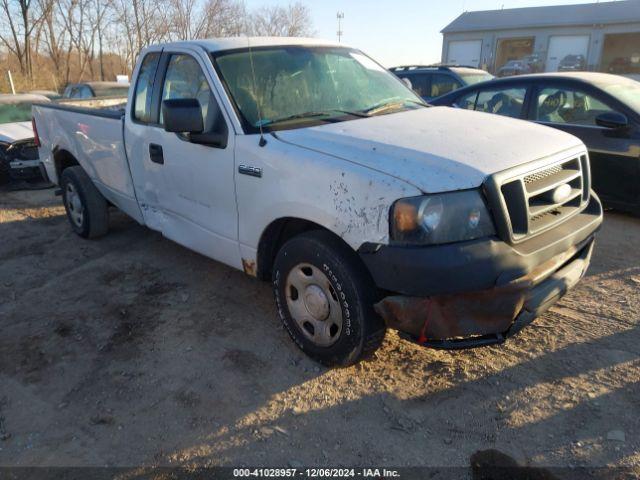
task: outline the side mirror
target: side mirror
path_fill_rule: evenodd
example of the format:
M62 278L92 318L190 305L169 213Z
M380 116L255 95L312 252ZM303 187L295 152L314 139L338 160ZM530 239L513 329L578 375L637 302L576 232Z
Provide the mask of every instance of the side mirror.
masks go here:
M629 125L628 120L626 116L620 113L616 112L606 112L597 116L595 120L597 125L601 127L612 129L621 129L626 127Z
M200 104L197 99L192 98L187 99L170 99L162 101L162 114L165 131L179 133L193 133L197 134L202 133L204 128L203 124L202 111Z
M184 139L196 144L200 144L223 149L226 148L228 139L228 130L219 110L215 113L209 110L208 115L212 120L205 130L203 119L202 107L197 99L191 98L187 99L176 99L164 100L162 103L162 112L165 131L170 132L185 134Z

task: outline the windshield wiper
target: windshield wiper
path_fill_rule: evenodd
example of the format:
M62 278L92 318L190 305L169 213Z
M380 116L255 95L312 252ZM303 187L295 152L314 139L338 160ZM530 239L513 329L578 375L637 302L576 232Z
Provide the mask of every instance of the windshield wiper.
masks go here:
M429 106L425 103L413 100L407 99L402 100L386 100L378 103L367 109L360 111L368 116L374 115L379 112L398 107L402 107L408 103L426 107Z
M285 122L298 119L314 118L324 116L329 116L335 113L340 113L342 114L360 117L367 117L368 115L364 113L337 109L331 109L333 110L321 111L312 111L295 114L275 119L265 119L260 121L256 126L265 126L273 124Z

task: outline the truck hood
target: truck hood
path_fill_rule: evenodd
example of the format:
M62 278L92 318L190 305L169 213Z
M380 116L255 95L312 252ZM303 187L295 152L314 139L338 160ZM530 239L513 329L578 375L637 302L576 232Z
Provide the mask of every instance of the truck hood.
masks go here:
M444 107L431 107L313 127L275 132L278 138L288 143L337 157L387 174L411 184L425 193L434 193L479 187L489 175L525 163L561 153L566 150L578 147L585 148L580 140L571 135L548 127L496 115Z
M31 121L27 122L23 122L0 124L0 142L13 143L17 141L29 139L34 137Z

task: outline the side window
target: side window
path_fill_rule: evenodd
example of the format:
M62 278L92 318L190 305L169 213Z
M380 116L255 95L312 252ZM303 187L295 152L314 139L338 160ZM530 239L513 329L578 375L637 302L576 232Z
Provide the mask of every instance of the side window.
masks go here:
M151 116L152 88L156 71L160 57L160 53L148 53L145 57L142 63L137 79L134 98L134 108L133 117L140 122L148 123L152 122Z
M87 86L81 86L79 90L79 98L84 99L88 99L93 97L92 93L89 87Z
M406 78L412 83L412 88L420 97L427 98L429 95L428 87L429 89L429 76L421 74L410 74L403 77Z
M198 100L202 109L203 119L203 123L207 132L210 128L212 123L217 115L217 104L211 91L208 82L197 61L192 57L188 55L177 54L171 56L167 69L164 82L162 94L162 100L173 99L182 99L193 98ZM160 113L160 123L163 124L162 113Z
M470 110L475 110L476 101L478 96L478 92L474 90L474 92L464 95L460 97L455 101L454 106L460 108Z
M536 110L535 119L544 122L589 126L596 126L596 119L600 114L614 111L603 103L592 96L576 89L568 88L544 88L538 92L536 100Z
M441 96L459 88L460 88L461 84L453 76L444 74L434 74L432 78L430 95L429 96L433 98Z
M526 92L526 88L522 87L520 88L515 88L496 90L488 90L480 91L477 98L475 110L490 113L516 118L520 118L522 113Z

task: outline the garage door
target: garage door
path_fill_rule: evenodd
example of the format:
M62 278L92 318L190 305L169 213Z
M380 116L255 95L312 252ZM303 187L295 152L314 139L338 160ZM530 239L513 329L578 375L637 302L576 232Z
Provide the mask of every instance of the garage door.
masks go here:
M451 64L466 65L476 67L480 66L480 60L482 41L480 40L473 40L469 41L453 41L449 42L447 59L446 63Z
M546 71L553 72L557 71L560 63L564 58L570 55L583 55L587 59L590 37L586 35L584 36L554 36L550 37L546 66Z

